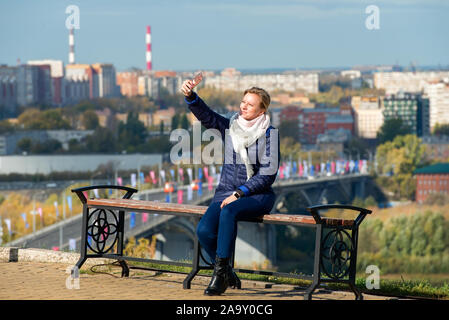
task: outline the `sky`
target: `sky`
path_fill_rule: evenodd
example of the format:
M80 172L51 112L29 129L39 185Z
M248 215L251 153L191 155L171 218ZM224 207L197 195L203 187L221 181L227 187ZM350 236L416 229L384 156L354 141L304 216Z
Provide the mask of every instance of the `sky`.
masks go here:
M225 1L205 0L128 0L124 1L106 0L77 1L73 0L0 0L0 64L16 65L18 57L23 64L28 60L55 59L68 63L68 36L66 7L74 4L79 8L80 18L79 30L75 30L75 59L77 63L113 63L119 72L134 67L145 69L145 27L150 24L152 31L152 58L154 70L219 70L230 67L242 70L286 68L299 70L304 69L339 67L349 68L359 65L386 65L399 64L408 67L412 62L418 66L449 66L449 1L445 0L234 0ZM371 21L372 12L365 11L369 5L375 5L379 10L379 28L371 30L366 27L366 21Z

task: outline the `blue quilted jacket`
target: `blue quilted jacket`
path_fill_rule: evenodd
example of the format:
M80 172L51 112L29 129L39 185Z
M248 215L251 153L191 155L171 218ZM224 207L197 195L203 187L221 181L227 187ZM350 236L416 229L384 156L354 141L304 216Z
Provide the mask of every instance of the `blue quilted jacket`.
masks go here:
M230 120L211 110L197 94L193 93L191 97L185 98L188 107L205 128L210 129L217 129L225 142L224 161L219 184L216 189L212 202L220 202L229 196L238 189L242 190L246 197L251 197L263 203L267 213L272 209L275 199L275 195L271 186L276 178L279 165L280 154L279 147L279 136L277 131L271 125L266 132L265 139L258 139L255 144L247 148L248 154L254 169L254 175L248 180L247 175L246 168L239 156L234 150L232 144L232 140L229 135L225 138L227 128L229 130ZM275 140L270 142L270 138Z

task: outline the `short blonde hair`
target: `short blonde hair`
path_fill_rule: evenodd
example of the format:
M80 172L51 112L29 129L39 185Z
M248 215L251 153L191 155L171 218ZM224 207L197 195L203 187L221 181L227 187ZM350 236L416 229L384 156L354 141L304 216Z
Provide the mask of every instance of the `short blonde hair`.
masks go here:
M248 92L249 93L255 94L259 96L261 100L261 108L267 111L270 104L271 100L270 96L267 91L261 88L256 87L252 87L250 88L245 90L244 94L245 96Z

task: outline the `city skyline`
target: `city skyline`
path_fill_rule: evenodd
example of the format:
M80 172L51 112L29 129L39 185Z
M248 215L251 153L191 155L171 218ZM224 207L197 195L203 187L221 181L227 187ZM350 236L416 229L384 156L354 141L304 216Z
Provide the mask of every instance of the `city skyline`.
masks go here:
M152 29L153 69L182 71L199 69L218 70L230 67L241 69L299 69L351 67L357 65L388 65L392 64L426 66L448 65L449 41L445 37L444 31L449 29L449 4L438 0L425 1L411 0L401 0L392 4L387 1L341 1L337 4L329 1L229 1L222 3L215 1L154 1L150 4L143 1L129 1L124 5L117 2L98 1L91 3L76 1L44 1L35 2L27 1L0 4L1 17L0 22L0 40L4 49L0 53L0 64L16 65L19 58L22 64L29 60L48 59L62 60L67 65L69 51L66 7L76 4L80 11L80 29L75 31L75 62L89 64L97 62L112 63L119 72L133 67L145 69L145 29L148 24ZM379 7L379 30L369 30L365 24L370 15L364 12L370 4Z

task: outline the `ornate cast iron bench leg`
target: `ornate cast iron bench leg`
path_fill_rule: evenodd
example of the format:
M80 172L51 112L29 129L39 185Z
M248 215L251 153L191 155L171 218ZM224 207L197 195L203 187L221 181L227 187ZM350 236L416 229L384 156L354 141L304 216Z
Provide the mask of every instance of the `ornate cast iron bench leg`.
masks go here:
M127 191L122 199L130 199L137 190L130 187L109 185L98 185L73 189L72 192L75 192L83 205L82 229L81 234L80 257L72 270L73 275L76 267L79 270L87 258L95 258L100 257L112 250L115 244L117 244L117 254L123 257L124 223L124 211L120 210L118 219L115 211L96 208L91 208L93 211L89 213L89 208L87 204L87 200L84 192L95 189L117 189ZM129 268L126 261L119 259L119 263L122 268L122 277L129 277ZM111 236L116 238L112 244L106 247L106 241ZM95 242L96 246L91 246L88 241L88 236L91 236L92 242ZM89 247L94 253L89 255L86 253ZM113 219L111 223L108 219L108 212ZM96 217L94 220L89 226L89 220Z
M197 236L195 236L194 245L194 249L193 260L192 269L191 271L184 280L183 283L183 289L190 289L191 287L191 282L196 275L199 271L200 270L199 266L200 252L200 245Z
M356 300L363 300L363 296L361 292L356 286L355 282L356 276L356 264L357 260L358 242L358 229L359 225L357 223L352 230L352 238L354 246L353 245L353 250L351 254L350 268L349 275L349 285L351 289L354 293L356 297Z
M317 223L324 223L317 211L331 209L344 209L358 211L359 213L352 225L334 225L325 223L321 225L330 231L320 240L321 245L319 257L320 257L320 272L322 276L321 282L347 283L356 296L356 300L363 300L363 296L361 292L355 285L356 272L358 233L359 227L361 223L367 215L373 212L368 209L347 205L329 204L331 205L318 205L306 208L315 219Z
M119 212L119 217L118 226L117 251L118 255L123 256L124 232L125 216L125 212L121 210ZM124 277L129 277L129 268L127 262L124 260L119 260L119 263L122 268L122 272L121 276Z
M80 249L80 257L71 272L72 276L76 275L75 274L75 267L79 270L87 259L87 235L88 213L88 209L86 204L83 204L82 228L81 234Z

